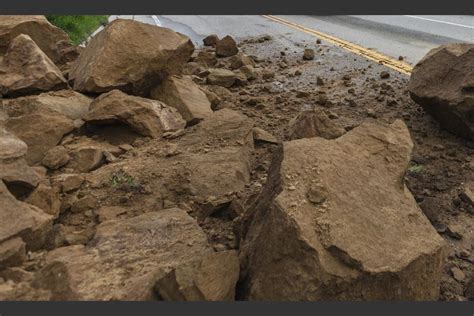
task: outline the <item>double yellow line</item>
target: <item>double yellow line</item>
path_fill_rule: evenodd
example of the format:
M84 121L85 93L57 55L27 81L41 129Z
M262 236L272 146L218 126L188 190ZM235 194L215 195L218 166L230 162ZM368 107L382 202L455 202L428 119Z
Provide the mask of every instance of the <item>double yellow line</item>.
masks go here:
M358 45L335 37L300 25L273 15L264 15L262 16L273 21L303 32L317 37L328 42L338 46L346 50L374 61L385 66L395 70L401 73L409 75L414 67L402 61L391 58L376 51L368 49Z

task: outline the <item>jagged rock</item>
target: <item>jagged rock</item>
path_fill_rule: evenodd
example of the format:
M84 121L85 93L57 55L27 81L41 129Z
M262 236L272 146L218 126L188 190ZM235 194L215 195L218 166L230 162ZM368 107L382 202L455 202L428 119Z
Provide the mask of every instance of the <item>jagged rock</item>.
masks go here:
M204 67L212 67L216 65L217 63L217 59L214 53L213 52L205 51L200 51L195 59L195 63L196 62Z
M41 15L2 15L0 22L0 55L5 53L11 42L15 38L22 33L28 35L51 60L56 63L62 58L62 52L66 43L69 43L70 40L67 34L59 28L49 23L45 17Z
M73 120L82 119L89 111L90 104L92 99L72 90L63 90L59 91L54 91L31 96L2 100L4 110L11 118L33 113L41 109L45 109L58 112Z
M26 203L33 205L39 208L46 213L53 216L53 218L57 218L59 215L61 203L59 197L59 193L57 189L44 184L40 184L25 200Z
M42 164L50 169L55 170L65 165L69 162L71 158L67 149L63 146L56 146L47 151L42 161Z
M0 205L3 205L0 209L0 245L7 240L20 236L25 243L28 250L37 250L44 244L46 237L52 226L52 217L36 207L17 200L8 190L1 180L0 183Z
M216 42L216 55L222 57L229 57L234 55L238 53L238 49L237 44L233 38L228 35Z
M229 61L230 61L230 69L234 70L240 68L244 66L249 66L254 67L255 65L255 63L252 58L246 55L242 54L238 54L233 56L232 56Z
M59 248L52 251L47 254L45 267L37 273L37 279L48 275L47 282L38 282L44 289L51 290L54 298L62 300L150 300L154 298L153 288L157 280L166 273L166 269L175 267L183 263L200 257L212 251L208 245L206 236L193 218L188 215L185 211L175 208L148 213L128 219L105 222L97 226L97 231L91 243L94 247L86 247L79 245ZM64 286L68 291L56 291L59 285ZM58 270L62 273L51 273Z
M17 117L10 117L5 123L5 127L28 145L28 150L26 155L26 159L29 164L33 164L41 162L46 152L50 149L56 146L60 142L64 135L74 130L74 125L72 120L57 112L48 110L39 110L29 114Z
M321 137L328 139L332 139L340 137L345 133L345 129L334 120L330 119L323 109L316 108L312 110L301 112L299 115L290 121L289 126L290 139L293 140L302 138Z
M211 253L204 256L199 260L188 262L178 266L158 281L155 287L158 296L163 299L169 301L233 301L235 296L235 289L240 270L238 256L236 251L222 251L224 252Z
M204 70L202 66L196 62L188 62L184 67L182 73L184 75L197 75L203 71Z
M118 124L116 123L126 124L136 132L144 136L148 136L156 138L161 136L162 133L181 129L185 127L185 122L175 108L170 107L159 101L132 96L130 96L118 90L114 90L99 97L91 104L91 111L82 119L86 122L92 124Z
M0 67L0 94L7 96L17 96L61 89L67 87L67 82L53 62L48 58L28 35L21 34L12 40Z
M235 83L236 79L236 74L230 70L218 68L213 68L215 69L209 69L209 74L207 77L207 83L211 85L215 85L222 86L228 88L232 86Z
M219 37L215 34L213 34L206 36L203 40L203 44L206 46L215 46L218 41L219 41Z
M438 300L440 281L446 255L445 243L422 213L410 192L404 184L404 175L409 163L413 145L408 129L401 120L389 125L363 124L337 139L329 140L317 137L286 142L276 155L270 168L268 181L246 221L241 248L241 259L243 292L246 299L261 300Z
M460 198L466 203L470 203L468 204L474 205L474 181L471 181L464 184L464 189L462 193L461 191Z
M82 146L79 146L70 152L72 157L67 167L78 173L86 173L96 169L102 166L105 162L104 150L100 146L90 145L86 145Z
M83 175L75 174L61 174L51 179L53 180L53 185L55 185L63 191L61 192L67 193L79 189L85 180Z
M26 258L25 248L25 244L22 239L17 237L18 238L13 238L6 241L0 243L0 271L8 267L13 266L20 265Z
M0 178L9 188L12 193L16 196L20 196L24 195L33 189L38 185L40 179L33 169L28 166L24 158L27 152L27 145L22 141L13 135L7 132L4 128L0 127Z
M314 50L312 49L307 48L304 50L303 59L304 60L313 60L315 56Z
M253 137L256 142L264 142L277 144L278 142L278 140L270 133L260 128L256 127L253 130Z
M252 66L248 65L245 65L241 67L240 66L239 71L246 76L247 80L253 80L257 78L258 76L258 72Z
M455 43L441 46L430 51L414 68L412 72L408 88L412 99L419 104L439 122L442 127L458 135L469 139L474 140L474 121L473 117L474 109L474 70L472 66L474 62L474 44L462 43Z
M184 65L189 59L194 51L194 47L190 39L186 36L168 29L131 20L117 19L107 25L103 31L94 36L72 67L69 73L69 77L74 83L74 89L82 92L101 93L117 89L140 96L147 96L151 88L155 87L163 79L167 76L180 73ZM123 44L127 42L127 50L123 49Z
M182 76L171 76L162 82L159 86L152 90L151 94L151 98L159 100L172 107L176 108L183 118L189 124L194 124L212 114L211 104L206 95L192 80L190 77Z

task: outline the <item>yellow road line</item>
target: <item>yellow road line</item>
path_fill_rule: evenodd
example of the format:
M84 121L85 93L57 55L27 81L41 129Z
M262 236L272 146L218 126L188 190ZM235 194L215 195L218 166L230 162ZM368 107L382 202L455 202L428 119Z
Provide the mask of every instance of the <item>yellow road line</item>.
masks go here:
M374 61L378 62L378 63L395 70L401 73L409 75L414 67L405 62L397 60L382 54L376 51L368 49L359 45L346 41L324 33L314 30L276 16L270 15L264 15L262 16L273 21L303 32L317 37L321 39L336 45L346 50Z

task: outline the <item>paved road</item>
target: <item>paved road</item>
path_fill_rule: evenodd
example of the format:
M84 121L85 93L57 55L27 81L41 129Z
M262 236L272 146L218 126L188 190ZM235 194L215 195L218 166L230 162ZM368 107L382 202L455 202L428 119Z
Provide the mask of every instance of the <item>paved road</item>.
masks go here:
M446 43L457 42L474 42L474 16L427 16L423 15L397 16L311 16L300 15L296 16L278 16L287 20L312 29L358 44L367 48L372 48L386 55L396 58L403 55L406 61L413 64L423 57L432 48ZM257 36L264 34L272 35L289 44L301 41L309 41L314 40L311 36L260 16L150 16L120 16L152 24L160 23L163 27L168 27L187 35L197 44L201 44L202 38L206 35L213 33L223 36L229 33L235 37Z

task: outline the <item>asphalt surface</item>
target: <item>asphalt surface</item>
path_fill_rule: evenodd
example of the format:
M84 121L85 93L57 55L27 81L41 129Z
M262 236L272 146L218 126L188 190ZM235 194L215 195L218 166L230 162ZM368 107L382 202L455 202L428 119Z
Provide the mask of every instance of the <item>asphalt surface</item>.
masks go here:
M427 16L423 15L397 16L379 16L375 15L361 16L308 16L304 15L290 16L281 15L280 17L308 28L369 48L374 49L384 54L397 59L400 55L409 63L414 64L419 60L431 49L443 44L457 42L474 42L474 16ZM314 37L268 19L264 17L255 15L247 16L188 16L184 15L176 16L161 15L155 16L149 15L137 16L119 16L123 18L129 18L156 25L157 23L189 36L196 45L200 45L205 36L213 33L222 37L229 34L237 38L267 34L287 43L290 48L297 43L312 41ZM117 17L112 15L111 20Z

